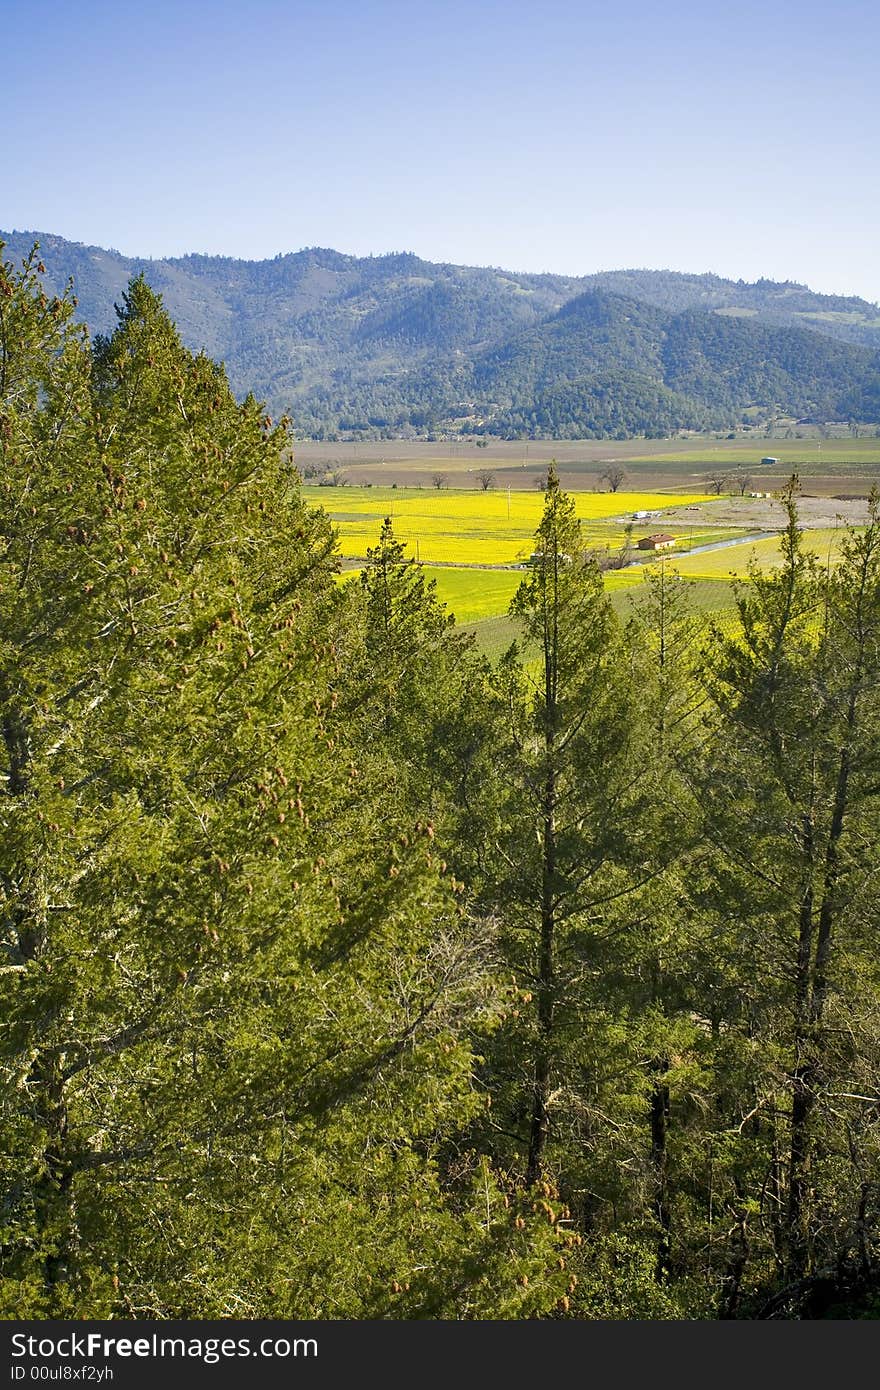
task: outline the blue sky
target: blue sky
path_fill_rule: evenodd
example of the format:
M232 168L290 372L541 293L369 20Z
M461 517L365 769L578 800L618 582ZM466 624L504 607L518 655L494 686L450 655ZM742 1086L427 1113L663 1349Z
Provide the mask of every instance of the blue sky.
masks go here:
M316 244L359 255L409 249L431 260L573 274L635 266L804 281L816 289L879 300L880 8L871 0L731 0L724 10L690 0L583 0L431 1L349 0L152 1L50 0L38 7L0 0L0 38L3 42L3 158L0 164L0 228L45 231L137 255L164 256L196 251L258 259Z

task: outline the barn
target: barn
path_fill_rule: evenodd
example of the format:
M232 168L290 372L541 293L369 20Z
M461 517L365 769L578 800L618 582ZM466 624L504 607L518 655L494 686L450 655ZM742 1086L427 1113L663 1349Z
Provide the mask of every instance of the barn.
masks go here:
M670 535L663 533L657 533L639 539L637 544L639 549L654 551L659 551L669 549L675 545L676 538Z

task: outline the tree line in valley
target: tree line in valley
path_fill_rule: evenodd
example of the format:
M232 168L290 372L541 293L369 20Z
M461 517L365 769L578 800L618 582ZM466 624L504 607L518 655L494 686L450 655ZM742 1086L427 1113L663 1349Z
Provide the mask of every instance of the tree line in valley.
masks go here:
M717 634L689 614L686 584L661 570L630 623L617 620L552 467L532 561L511 606L523 636L496 665L480 657L386 523L359 579L341 583L333 527L303 500L285 422L273 423L253 396L239 404L217 364L184 348L158 296L138 277L125 293L114 332L89 342L66 297L46 293L36 253L0 271L0 640L2 1003L0 1306L6 1318L871 1318L880 1312L880 962L876 887L880 786L880 505L829 572L801 547L795 479L787 490L782 566L740 587L736 635Z
M171 310L186 345L224 361L233 390L241 398L252 391L275 416L292 410L300 438L347 439L476 435L483 438L625 438L763 424L781 416L824 422L880 423L880 309L859 299L815 294L802 285L764 281L750 284L662 271L621 271L578 277L434 264L408 253L359 258L316 247L258 263L198 255L149 262L47 236L42 240L47 286L58 295L72 277L80 316L92 333L113 331L112 304L133 274L143 273ZM19 259L31 248L27 233L11 233L8 247Z

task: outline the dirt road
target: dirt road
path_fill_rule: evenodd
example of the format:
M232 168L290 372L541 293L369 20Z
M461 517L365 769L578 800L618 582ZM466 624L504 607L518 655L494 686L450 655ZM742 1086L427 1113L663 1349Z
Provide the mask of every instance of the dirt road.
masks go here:
M707 502L663 511L663 525L694 525L740 526L756 530L782 530L787 522L783 505L774 499L755 499L747 497L720 497ZM843 500L821 497L801 496L798 503L798 513L801 524L806 528L832 528L844 524L864 524L867 518L868 510L866 501L853 498Z

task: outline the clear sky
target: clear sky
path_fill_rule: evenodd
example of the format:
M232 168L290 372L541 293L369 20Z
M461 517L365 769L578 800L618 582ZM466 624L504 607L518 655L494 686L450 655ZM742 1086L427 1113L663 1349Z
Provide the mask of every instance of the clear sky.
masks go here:
M198 0L47 0L39 5L0 0L3 135L0 159L0 228L43 231L145 257L205 252L257 259L316 245L358 255L410 250L430 260L572 274L635 266L803 281L818 290L880 299L880 4L869 0L631 0Z

